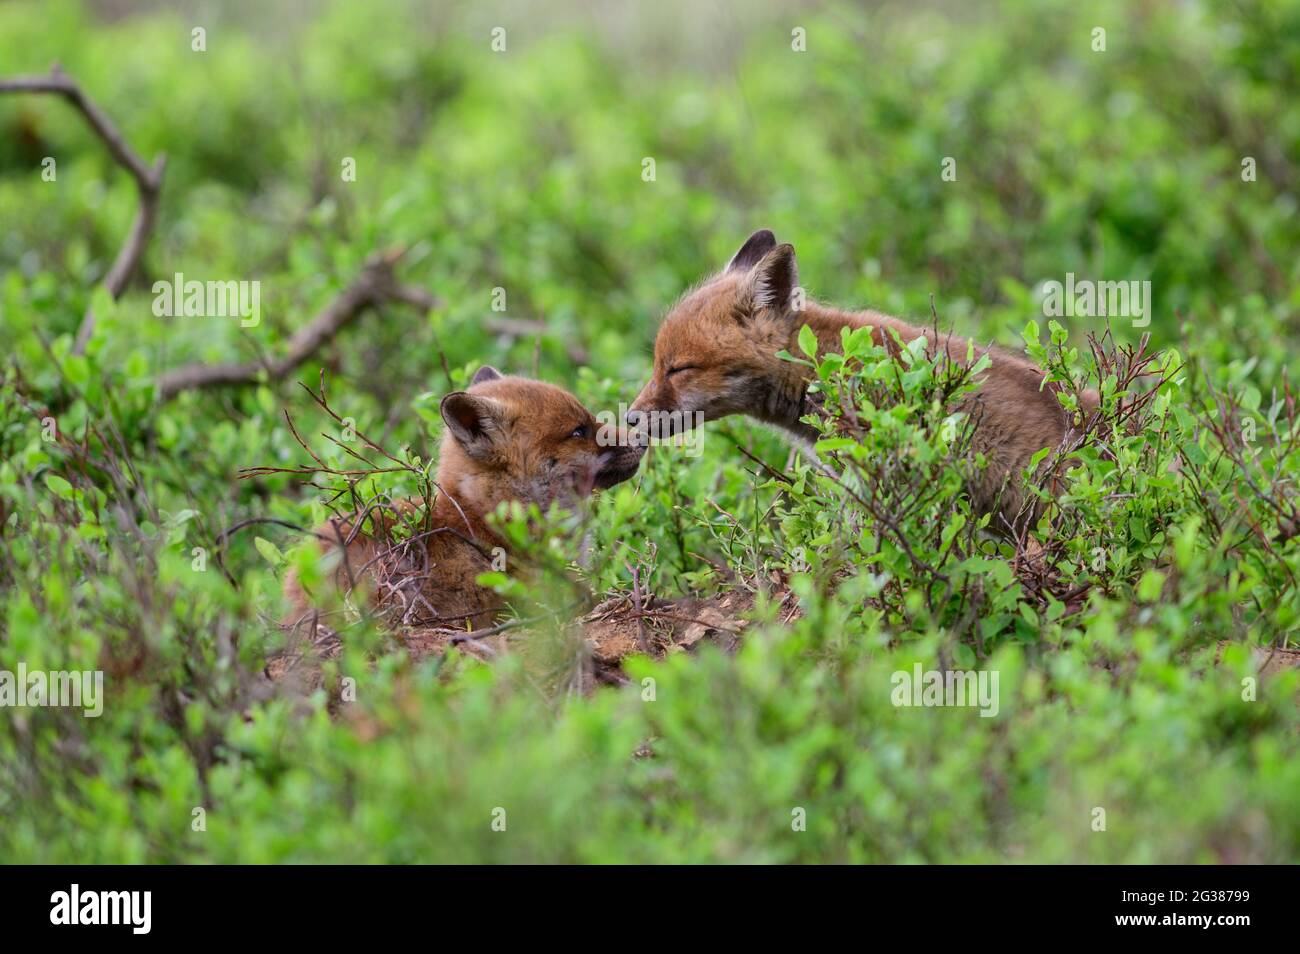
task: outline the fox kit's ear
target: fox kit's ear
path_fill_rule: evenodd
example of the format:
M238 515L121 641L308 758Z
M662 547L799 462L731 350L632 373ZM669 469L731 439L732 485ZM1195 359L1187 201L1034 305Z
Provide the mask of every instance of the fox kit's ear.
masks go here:
M798 284L798 278L794 247L789 244L782 244L768 251L754 268L752 280L753 305L755 310L763 309L783 315L792 309L792 296Z
M492 366L484 365L477 370L470 382L471 386L485 382L500 379L503 375L496 369Z
M440 403L440 413L452 436L472 458L483 459L489 456L502 429L501 417L502 409L498 403L489 398L471 395L463 390L447 394Z
M770 251L776 246L776 240L774 235L770 230L764 229L754 232L732 258L727 267L726 271L747 271L755 265Z

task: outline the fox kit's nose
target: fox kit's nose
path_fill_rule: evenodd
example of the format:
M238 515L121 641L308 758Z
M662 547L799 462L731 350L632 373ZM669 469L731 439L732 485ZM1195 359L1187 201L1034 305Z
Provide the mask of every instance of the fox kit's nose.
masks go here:
M649 436L650 413L637 409L629 409L626 414L626 427L625 436L627 446L644 450L649 442Z

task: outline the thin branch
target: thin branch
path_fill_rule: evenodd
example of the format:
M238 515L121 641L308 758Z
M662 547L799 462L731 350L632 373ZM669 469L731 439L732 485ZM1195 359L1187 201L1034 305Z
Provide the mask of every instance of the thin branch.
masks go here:
M167 401L186 390L258 382L264 373L269 381L278 381L287 376L365 310L388 301L400 301L428 308L436 305L436 299L422 290L399 284L393 275L393 267L403 253L401 249L370 256L357 277L308 323L291 336L284 356L274 360L218 364L197 363L180 367L162 375L159 382L159 401Z
M102 283L115 301L119 298L137 267L155 224L166 158L164 154L159 154L151 165L147 165L131 148L108 117L56 63L48 76L22 76L0 80L0 93L43 93L60 95L69 101L82 115L117 163L133 177L139 196L139 206L126 239ZM83 354L93 332L95 319L89 306L84 315L73 345L73 354Z

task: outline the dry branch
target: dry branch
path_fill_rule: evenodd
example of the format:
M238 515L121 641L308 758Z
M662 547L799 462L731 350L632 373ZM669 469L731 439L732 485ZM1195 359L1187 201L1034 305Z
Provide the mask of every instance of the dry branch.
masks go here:
M148 165L133 151L107 116L56 63L47 76L22 76L0 80L0 93L48 93L62 96L76 108L119 165L131 175L136 184L139 197L139 207L127 237L105 278L103 284L115 301L120 297L139 262L154 226L166 159L162 153L157 156L152 165ZM93 332L95 317L88 306L77 333L73 348L74 355L83 353Z
M394 276L393 267L403 254L402 250L392 250L385 253L372 255L356 278L314 318L291 337L284 356L273 360L218 364L197 363L180 367L162 375L159 382L159 399L166 402L184 390L258 382L265 375L271 382L282 379L307 360L322 346L367 308L389 301L398 301L429 309L436 305L436 299L425 290L400 284Z

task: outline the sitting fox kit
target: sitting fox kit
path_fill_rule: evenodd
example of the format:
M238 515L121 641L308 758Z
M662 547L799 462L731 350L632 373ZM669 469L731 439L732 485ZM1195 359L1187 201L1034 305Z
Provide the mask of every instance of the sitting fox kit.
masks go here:
M610 487L635 474L641 452L630 446L604 446L594 415L568 392L551 384L505 375L488 366L476 373L469 389L444 396L439 409L446 427L441 445L436 478L438 493L410 543L393 548L401 563L395 574L382 558L387 546L346 520L333 519L315 532L323 553L338 553L339 561L328 583L344 595L359 587L373 603L393 612L393 622L461 628L487 625L502 608L498 594L475 583L476 577L491 568L493 550L506 544L489 526L486 518L503 502L535 503L544 511L552 505L573 506L597 489ZM285 625L310 624L317 613L295 574L284 583L291 610ZM400 502L394 509L403 514L420 514L426 504L417 498ZM392 574L382 592L375 591L380 567ZM392 524L398 517L390 511L376 512L374 518Z
M805 324L817 335L819 353L840 352L842 328L870 327L877 344L887 344L893 331L906 342L924 336L933 349L936 334L874 311L846 312L808 300L797 309L793 300L798 281L794 247L777 243L772 231L760 230L746 241L724 270L685 294L665 317L655 340L653 373L628 412L628 424L643 430L655 412L670 420L710 420L741 413L775 426L803 442L816 441L817 431L800 419L808 412L807 395L813 372L807 366L776 357L781 350L799 354L798 335ZM974 348L975 359L987 352L992 364L977 378L980 387L962 409L976 418L973 449L983 453L990 463L968 490L977 511L998 513L991 528L1006 533L1022 523L1019 475L1039 450L1060 447L1071 431L1069 416L1052 390L1042 388L1044 373L1025 358L999 349ZM937 338L953 361L967 361L967 341L941 333ZM1085 413L1096 408L1097 395L1089 391L1082 396Z

